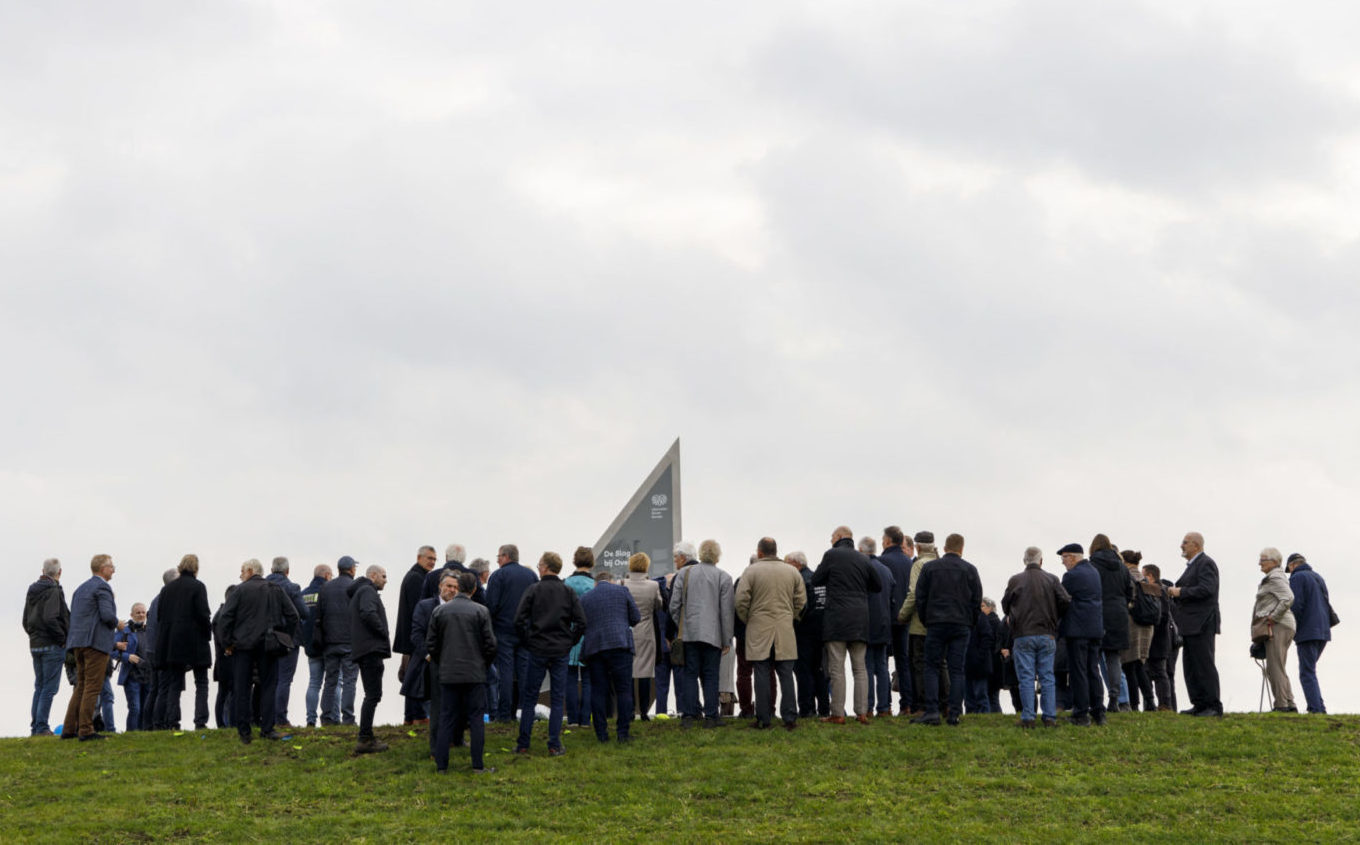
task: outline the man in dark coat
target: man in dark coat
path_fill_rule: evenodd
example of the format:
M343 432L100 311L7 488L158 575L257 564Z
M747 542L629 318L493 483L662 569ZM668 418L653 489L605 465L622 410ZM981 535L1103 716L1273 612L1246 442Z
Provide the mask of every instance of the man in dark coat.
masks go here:
M384 588L387 581L386 569L378 565L369 565L364 576L357 579L348 587L352 658L358 667L364 690L364 699L361 709L356 754L386 751L389 745L377 740L373 732L373 723L377 706L381 700L384 663L392 654L386 611L378 592Z
M822 638L822 627L827 601L826 585L812 586L814 573L807 563L806 555L800 551L794 551L785 556L784 561L797 569L804 582L807 601L802 618L795 620L794 626L798 652L795 668L799 717L830 716L829 689L825 663L825 651Z
M1302 554L1294 553L1288 556L1287 568L1290 574L1290 586L1294 596L1292 609L1297 625L1294 641L1298 656L1300 685L1304 693L1309 713L1327 713L1316 675L1316 665L1326 645L1331 639L1331 620L1333 612L1326 583L1312 568Z
M1072 701L1070 720L1075 725L1105 724L1106 718L1100 668L1100 646L1103 636L1102 592L1099 574L1084 557L1081 544L1071 543L1057 551L1067 570L1062 579L1062 586L1070 596L1071 603L1061 622L1060 631L1066 647L1068 676Z
M515 616L516 633L528 656L528 664L521 688L521 718L516 753L528 754L537 699L545 673L550 680L550 711L548 725L548 749L550 756L562 756L561 727L564 710L567 660L571 649L584 633L586 618L575 590L563 583L559 576L562 566L561 557L552 552L545 552L538 563L539 579L524 591Z
M276 700L276 724L291 728L287 713L291 690L299 658L301 643L301 622L286 633L292 643L285 654L279 658ZM310 611L302 596L300 586L289 578L290 565L287 557L280 556L273 559L270 573L265 580L278 586L292 605L301 620L308 618Z
M478 577L470 572L461 572L448 582L450 599L432 614L426 637L426 646L433 676L441 686L435 758L437 772L447 773L449 747L461 745L462 725L469 727L472 771L478 774L495 771L484 767L483 760L487 670L494 660L497 646L488 610L468 598L477 588Z
M899 694L899 714L907 714L911 711L912 691L912 677L909 644L909 625L896 621L909 591L914 548L912 538L906 537L901 528L894 525L884 529L882 541L883 550L878 560L892 573L892 588L889 594L889 605L891 624L891 649Z
M1093 539L1089 561L1101 578L1102 618L1104 631L1101 644L1104 673L1108 686L1108 711L1119 711L1120 680L1123 676L1121 654L1129 645L1129 604L1134 596L1135 585L1121 557L1113 548L1105 534L1099 534Z
M983 599L978 617L970 634L965 654L965 710L969 713L990 713L991 709L988 688L992 671L992 656L997 650L996 635L987 611L988 600Z
M316 619L313 630L314 644L322 651L325 672L320 705L320 725L327 726L340 724L355 725L354 704L359 671L352 657L349 606L349 587L353 584L356 562L351 556L343 556L337 563L338 576L322 587L316 608Z
M533 571L519 563L517 545L507 544L500 547L497 558L499 568L491 574L486 584L486 599L497 641L496 668L500 686L497 711L493 718L500 722L513 722L517 703L514 694L517 683L522 688L529 661L528 652L523 648L515 625L516 613L525 591L538 580Z
M1168 592L1173 600L1173 616L1183 639L1183 669L1187 690L1192 707L1181 713L1196 716L1222 716L1223 708L1220 698L1219 677L1215 662L1215 639L1220 631L1219 588L1219 574L1215 561L1203 552L1204 540L1199 532L1191 532L1185 535L1181 545L1182 555L1187 561L1187 569Z
M822 622L822 635L826 651L827 669L831 684L830 715L820 721L836 724L845 724L845 658L849 654L854 681L854 708L857 721L868 725L867 667L865 658L869 631L869 595L884 588L868 557L856 550L851 529L839 525L831 536L832 547L826 551L811 581L813 587L826 586L827 602Z
M35 676L34 695L31 709L30 736L49 736L53 734L49 722L52 701L60 686L70 614L59 582L62 570L58 559L50 558L44 562L40 578L29 586L25 600L23 623L25 631L28 635Z
M241 566L241 582L228 598L218 621L218 634L224 646L224 653L232 658L233 724L243 745L252 742L251 723L253 688L258 682L261 739L278 740L282 738L275 730L275 711L277 687L277 662L284 650L272 635L276 630L289 631L294 629L299 620L297 612L280 587L263 579L263 565L257 559L250 559Z
M925 666L936 666L943 660L950 678L949 706L945 719L951 726L959 724L966 685L964 662L971 630L976 626L983 596L979 574L972 564L961 557L965 540L960 534L950 534L945 540L943 557L927 562L919 574L915 589L916 612L920 614L927 631L924 646ZM936 726L940 725L938 674L926 671L924 681L924 713L912 721L916 723Z
M869 595L869 631L866 646L866 670L869 681L867 687L868 699L866 712L880 716L890 716L892 710L890 656L892 640L892 627L894 616L891 609L892 594L896 591L896 582L891 570L877 557L873 538L865 537L860 540L859 551L867 556L880 581L881 587L880 592Z
M441 705L441 686L437 674L437 669L427 659L427 636L431 619L435 610L452 599L457 592L458 571L439 570L442 575L438 595L419 600L412 614L410 639L413 647L411 659L401 683L400 691L403 696L412 697L422 702L432 716L431 725L428 735L431 755L436 754L439 731L438 722Z
M299 643L308 659L309 681L305 701L307 727L315 727L317 720L317 712L325 676L324 649L315 634L321 587L331 580L333 574L329 565L321 564L315 567L313 579L300 594L307 611L302 617L299 627Z
M608 742L607 707L611 689L615 695L617 716L616 733L618 742L627 743L631 740L630 727L635 708L632 686L634 643L632 627L641 621L641 615L629 590L625 587L601 581L579 598L586 622L581 648L581 660L590 670L591 718L599 742Z
M116 627L119 622L112 590L108 582L112 578L115 568L110 555L93 556L90 566L92 575L74 591L70 608L70 623L65 644L66 650L75 652L76 668L76 681L64 720L62 738L84 741L104 738L94 728L94 716L114 645Z
M164 585L157 599L157 613L152 634L155 639L154 654L158 675L155 712L150 714L152 726L158 729L179 729L181 695L184 689L186 671L193 670L206 674L212 662L211 640L212 632L211 617L206 588L197 578L200 562L195 554L183 555L178 567L178 576ZM206 727L208 716L207 689L205 685L195 696L195 729Z
M398 614L392 645L393 651L402 655L397 672L399 684L404 681L416 649L411 637L411 622L416 604L421 600L425 580L434 569L438 558L434 547L427 545L419 548L417 560L404 577L399 589ZM404 701L404 723L408 725L429 722L424 696L418 698L402 693Z

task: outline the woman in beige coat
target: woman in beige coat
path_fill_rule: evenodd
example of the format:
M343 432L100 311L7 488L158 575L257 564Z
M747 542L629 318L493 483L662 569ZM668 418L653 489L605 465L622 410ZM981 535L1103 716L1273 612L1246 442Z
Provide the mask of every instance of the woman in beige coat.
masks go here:
M1294 598L1289 579L1281 565L1282 557L1278 549L1267 547L1260 552L1258 564L1265 576L1258 587L1254 605L1252 630L1254 639L1264 630L1266 637L1266 675L1271 688L1275 712L1297 712L1286 670L1288 652L1296 630L1295 618L1290 608Z
M634 698L640 719L644 721L648 720L647 714L652 704L652 685L657 659L657 647L655 625L655 613L663 607L659 585L647 577L650 564L650 558L645 553L636 553L629 558L629 573L625 585L637 606L641 619L633 628L634 646L633 676L634 682Z

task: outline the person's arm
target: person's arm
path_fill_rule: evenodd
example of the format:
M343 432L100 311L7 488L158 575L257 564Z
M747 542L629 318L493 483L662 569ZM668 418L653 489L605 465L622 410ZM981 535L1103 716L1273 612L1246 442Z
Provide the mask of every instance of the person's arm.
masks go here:
M374 635L384 635L383 624L378 612L378 597L375 590L364 589L357 609L360 623Z
M795 620L799 620L803 617L807 603L807 594L805 585L801 575L795 579L795 587L793 601L793 614Z
M119 625L114 598L111 588L104 588L96 591L96 603L99 620L103 624L109 627L115 627Z
M1270 593L1277 603L1275 608L1268 615L1273 622L1279 622L1290 610L1294 600L1294 596L1284 578L1272 578L1269 583Z
M291 600L292 605L297 614L296 618L297 622L306 617L308 611L305 602L302 598L300 588L296 585L290 582L287 589L288 596Z
M229 655L233 654L235 642L235 620L241 589L235 589L227 599L221 611L221 615L218 621L218 626L221 633L221 643L224 647L224 653Z
M530 628L535 588L531 585L523 594L519 603L514 620L514 627L521 638L527 638Z
M748 619L751 596L749 569L746 576L739 579L736 586L734 610L736 617L745 623Z
M898 624L908 624L915 613L917 600L917 589L923 564L917 562L913 562L909 577L907 596L898 613L897 620Z
M580 601L574 590L567 586L566 590L571 602L571 626L573 634L573 645L581 641L586 629L587 619ZM628 599L634 613L636 613L636 607L633 603L630 594Z
M635 601L630 593L626 595L628 609L627 614L629 626L634 626L640 623L642 618L640 611Z
M1210 562L1202 560L1198 567L1197 577L1193 584L1188 584L1180 589L1178 597L1183 600L1198 601L1210 600L1218 595L1219 578L1216 566Z
M724 655L730 648L730 643L734 635L734 594L733 585L730 577L721 577L720 582L720 609L721 641Z
M1053 578L1053 585L1056 605L1059 617L1064 616L1071 604L1071 596L1060 581L1056 578Z
M494 661L497 653L498 647L489 613L479 615L481 621L482 637L482 651L485 663L490 666Z
M439 632L441 615L436 613L431 615L429 622L424 631L424 642L427 662L437 663L440 655L440 641Z
M883 582L875 566L870 562L867 566L867 592L871 594L883 592L884 587Z

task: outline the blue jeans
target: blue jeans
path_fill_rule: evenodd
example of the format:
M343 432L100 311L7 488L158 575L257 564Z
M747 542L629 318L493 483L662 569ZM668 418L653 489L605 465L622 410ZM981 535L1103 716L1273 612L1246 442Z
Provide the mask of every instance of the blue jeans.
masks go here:
M548 723L548 750L561 749L561 733L565 699L565 691L568 659L566 655L559 657L543 657L524 649L520 649L527 657L527 668L521 687L520 714L520 726L517 747L526 749L530 746L531 734L535 716L535 707L544 676L548 676L550 684L550 713Z
M355 724L354 706L359 672L357 664L351 659L351 653L347 650L343 652L330 653L325 656L325 674L320 705L320 715L322 722ZM340 688L337 701L337 684Z
M616 701L616 733L621 742L630 738L630 727L635 707L632 684L633 652L620 648L600 652L590 656L588 668L591 696L591 716L598 741L604 742L608 740L607 709L610 690L614 693Z
M696 719L701 716L699 692L701 683L703 691L703 717L715 720L719 717L718 696L719 677L721 661L721 648L704 643L684 642L685 656L683 686L682 717Z
M988 687L989 682L987 677L982 678L968 678L966 682L967 687L965 701L967 712L972 713L990 713L989 691Z
M142 724L143 685L139 682L129 679L123 684L127 710L125 729L127 731L145 730L150 726Z
M30 648L35 676L34 693L32 701L30 730L32 735L44 735L50 732L50 711L53 699L59 689L65 654L65 647L58 645Z
M1037 678L1041 691L1042 716L1046 719L1056 719L1056 687L1054 671L1054 662L1056 651L1056 643L1053 637L1044 634L1018 637L1012 643L1012 658L1017 674L1021 708L1021 719L1032 722L1035 718L1035 687Z
M110 678L105 676L98 702L98 712L101 713L106 733L116 733L114 718L114 698Z
M516 641L506 642L497 634L498 645L504 642L503 647L498 648L494 663L499 677L499 696L494 717L497 721L513 721L516 702L514 695L515 683L519 682L522 700L526 674L530 661L530 653ZM535 699L538 691L536 686L533 691Z
M866 650L866 666L868 677L868 712L891 713L891 675L888 660L888 644L869 644Z
M924 643L924 660L927 667L939 666L942 658L947 666L950 682L948 716L955 719L962 714L962 705L966 687L964 663L971 630L968 625L933 625L928 627ZM928 715L938 715L939 689L939 672L924 671L924 707Z
M568 724L586 725L590 723L592 704L592 674L589 667L579 664L568 666L566 693L566 712L565 717Z
M487 666L486 697L486 714L494 721L497 717L500 694L499 671L494 660L491 665Z
M305 699L306 705L306 722L308 726L315 726L317 721L317 711L325 674L325 661L323 657L308 657L309 681Z
M1110 674L1112 662L1116 666L1120 665L1118 659L1120 652L1112 652L1102 651L1100 663L1100 673L1107 692L1115 687ZM1117 704L1129 704L1130 700L1127 682L1122 669L1114 673L1118 678L1119 688L1115 698Z
M1316 665L1327 643L1322 640L1312 640L1302 642L1296 641L1295 646L1298 658L1298 671L1300 682L1307 704L1307 713L1326 713L1325 704L1322 697L1316 674Z

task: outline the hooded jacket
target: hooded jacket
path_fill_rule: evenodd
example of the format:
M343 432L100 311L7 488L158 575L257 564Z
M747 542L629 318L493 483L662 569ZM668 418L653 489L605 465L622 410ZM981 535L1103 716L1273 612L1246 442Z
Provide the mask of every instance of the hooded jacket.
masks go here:
M1101 601L1103 626L1102 649L1106 651L1127 649L1129 644L1129 603L1133 598L1134 582L1121 558L1111 549L1101 549L1091 553L1090 562L1099 575L1101 584Z
M349 600L350 641L351 657L356 662L364 657L374 655L384 658L390 657L392 653L386 611L378 592L368 577L358 577L345 589Z
M314 647L319 649L323 655L343 654L351 651L351 625L349 615L349 588L354 582L352 571L341 573L321 587L317 604L315 622L313 631Z
M23 618L24 629L29 636L30 649L65 645L70 622L70 614L59 582L43 575L29 587L26 595Z

